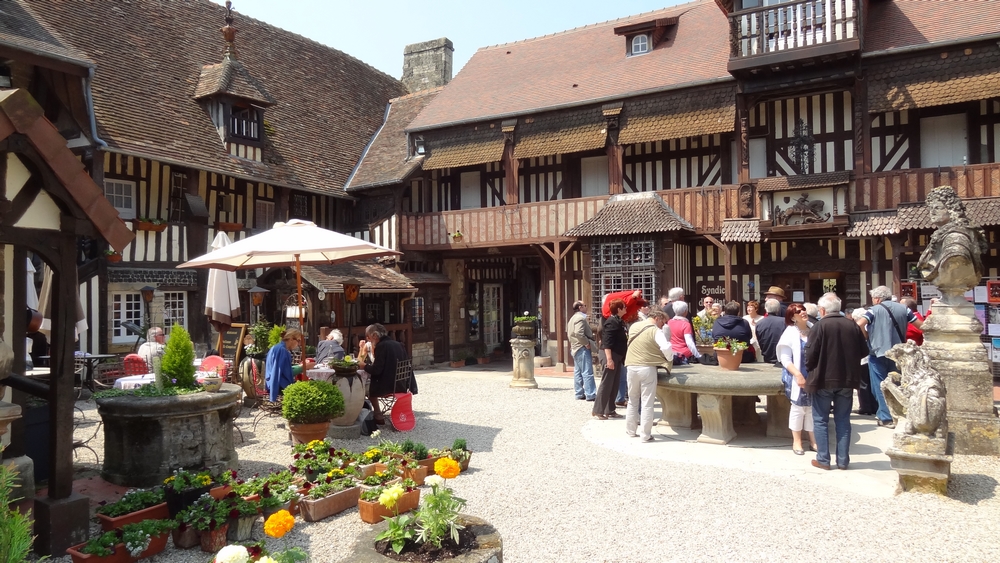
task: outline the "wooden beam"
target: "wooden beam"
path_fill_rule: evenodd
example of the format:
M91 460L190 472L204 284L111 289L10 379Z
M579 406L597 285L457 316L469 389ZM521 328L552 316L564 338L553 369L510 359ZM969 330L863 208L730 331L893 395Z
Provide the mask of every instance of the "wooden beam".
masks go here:
M731 259L731 249L726 245L713 236L705 233L703 236L722 250L724 265L724 276L726 280L725 291L725 297L727 302L732 300L732 288Z
M72 494L73 466L73 448L74 372L73 350L75 345L76 303L79 289L76 285L75 240L66 235L61 241L62 252L58 263L52 264L55 276L55 287L52 295L54 316L52 320L54 338L50 382L50 471L48 496L53 499L67 498Z
M624 149L621 145L612 144L607 146L609 184L609 193L612 195L623 193L623 167L622 160Z

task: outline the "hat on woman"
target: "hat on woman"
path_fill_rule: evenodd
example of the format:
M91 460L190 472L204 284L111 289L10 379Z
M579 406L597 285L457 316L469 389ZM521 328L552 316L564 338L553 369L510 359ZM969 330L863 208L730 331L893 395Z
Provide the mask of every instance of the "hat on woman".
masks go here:
M780 296L783 300L785 297L785 293L783 289L777 286L771 286L764 295L775 295Z

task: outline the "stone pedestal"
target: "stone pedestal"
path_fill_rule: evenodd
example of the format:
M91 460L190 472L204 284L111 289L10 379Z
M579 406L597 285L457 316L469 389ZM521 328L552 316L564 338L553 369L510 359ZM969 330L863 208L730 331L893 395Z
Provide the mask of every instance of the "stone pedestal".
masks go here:
M233 421L239 410L240 387L232 384L224 384L219 392L160 397L142 397L124 396L97 399L98 410L104 425L104 461L101 476L113 484L134 487L150 487L159 484L177 468L207 468L215 473L237 467L238 460L233 441Z
M768 395L766 399L766 410L767 414L766 429L766 436L770 437L791 438L792 432L788 425L791 403L787 396L782 393L778 395Z
M698 394L697 403L703 426L702 432L696 441L706 443L725 445L737 435L733 426L732 405L732 396L724 395Z
M756 410L756 405L758 397L752 396L735 396L732 398L733 416L733 423L737 426L758 426L761 422L760 417Z
M534 341L518 338L510 340L512 348L513 362L513 367L512 380L509 387L536 389L537 384L534 378Z
M696 429L701 427L701 423L697 415L697 395L692 393L677 391L658 386L656 392L657 398L660 402L662 415L658 424L674 427Z
M932 367L940 373L947 389L947 417L949 431L954 433L954 453L970 455L1000 455L1000 422L993 410L992 387L992 375L986 351L980 340L982 325L973 315L972 306L964 302L954 307L937 302L932 308L933 312L923 326L925 340L922 348L930 358Z
M89 498L73 492L68 498L54 499L47 497L36 498L33 512L35 540L34 550L37 554L58 557L63 556L68 547L87 541L89 532L89 521L90 513Z
M885 454L889 456L891 466L899 475L898 492L919 492L946 495L951 463L953 459L948 441L943 438L931 438L924 435L908 435L898 430L893 436L893 445ZM905 418L902 418L896 428L905 427Z

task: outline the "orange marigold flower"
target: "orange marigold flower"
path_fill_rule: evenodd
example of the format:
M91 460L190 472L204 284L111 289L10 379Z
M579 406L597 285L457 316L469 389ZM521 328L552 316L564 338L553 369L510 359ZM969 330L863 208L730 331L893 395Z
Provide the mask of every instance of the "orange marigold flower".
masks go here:
M434 467L435 473L442 478L449 479L453 478L459 475L461 469L460 464L456 461L446 457L442 457L435 462Z
M264 530L266 535L275 538L281 538L291 530L294 526L294 517L286 510L281 510L269 516L264 525Z

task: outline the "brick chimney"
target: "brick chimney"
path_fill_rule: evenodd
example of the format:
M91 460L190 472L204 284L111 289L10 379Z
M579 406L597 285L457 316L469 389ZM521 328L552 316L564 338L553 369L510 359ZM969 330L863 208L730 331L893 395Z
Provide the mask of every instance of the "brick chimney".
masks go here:
M404 48L404 56L402 82L411 93L445 85L452 79L453 65L453 54L454 48L452 42L446 38L438 39L409 45Z

